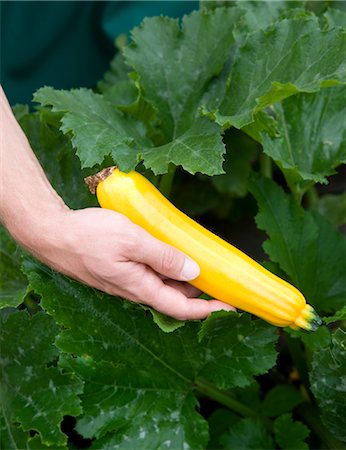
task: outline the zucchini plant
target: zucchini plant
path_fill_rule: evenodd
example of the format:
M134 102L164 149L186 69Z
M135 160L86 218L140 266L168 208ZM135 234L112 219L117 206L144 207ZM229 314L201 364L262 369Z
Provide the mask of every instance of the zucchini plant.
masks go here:
M259 315L270 289L260 283L256 308L241 308L236 312L217 312L204 321L182 322L92 289L53 271L22 251L1 228L1 406L0 423L1 449L71 448L170 449L340 449L345 447L346 341L344 328L346 317L345 163L346 159L346 16L341 3L277 2L207 2L180 21L167 17L147 17L122 44L103 79L92 89L57 90L46 86L34 93L35 111L21 104L14 107L15 114L56 190L71 208L95 207L97 199L88 192L84 178L115 164L123 174L136 171L144 176L187 215L259 261L250 263L259 271L301 293L323 320L315 332L289 328L294 320L273 319L273 302ZM226 290L223 280L213 280L216 289ZM281 327L275 326L241 309L247 310ZM216 257L213 264L222 265L222 258Z

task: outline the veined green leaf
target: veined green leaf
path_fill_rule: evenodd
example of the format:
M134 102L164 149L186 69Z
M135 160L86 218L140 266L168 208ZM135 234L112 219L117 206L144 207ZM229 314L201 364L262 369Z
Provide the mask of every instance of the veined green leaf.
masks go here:
M263 31L259 31L249 36L236 53L230 75L230 84L224 99L215 115L216 121L223 126L233 126L240 128L251 123L256 112L272 104L299 92L316 92L322 87L332 86L346 82L346 65L344 56L346 45L346 31L341 29L321 30L316 17L306 14L292 19L285 19L276 23L271 27Z
M45 106L52 106L53 111L63 113L61 129L65 134L72 133L72 143L81 162L81 167L92 167L97 164L101 164L106 156L111 156L121 170L128 171L134 168L138 162L138 153L150 143L144 136L144 130L139 123L119 112L100 95L86 89L79 89L68 91L56 90L46 87L37 91L34 96L34 100Z
M246 418L240 420L230 427L229 431L221 436L220 441L225 449L230 450L274 450L275 446L272 438L261 422L250 418Z
M248 184L251 171L251 165L255 159L257 152L256 143L242 133L235 129L227 130L224 140L226 143L226 149L225 160L223 166L225 173L220 175L213 176L211 180L212 184L216 187L217 191L221 193L226 193L240 197L244 197L248 191Z
M328 328L324 326L320 326L318 330L313 333L307 333L301 332L301 338L307 348L311 351L319 351L319 349L329 346L331 341L331 334ZM326 318L323 319L326 321Z
M21 259L23 252L22 250L10 236L4 227L0 224L0 271L1 275L0 282L0 307L10 306L15 307L22 303L26 293L28 283L24 275L21 270Z
M136 28L132 31L133 44L124 49L125 58L128 64L134 68L139 75L145 98L151 102L157 110L167 142L173 140L186 132L193 124L196 116L199 103L209 81L220 73L235 40L232 31L241 14L237 8L219 8L214 11L196 11L184 17L180 29L178 20L165 17L146 18L140 27Z
M196 412L197 401L193 393L198 379L214 382L218 387L244 386L252 383L254 375L264 373L274 365L276 357L274 346L277 339L276 329L261 321L253 322L247 315L225 314L209 320L203 330L203 341L199 344L197 336L200 324L191 322L171 333L164 333L149 318L143 309L114 297L105 295L33 263L26 263L26 269L32 288L42 297L41 304L64 328L57 338L56 343L61 350L75 356L65 360L69 370L73 369L85 383L85 395L82 400L84 414L78 422L77 429L86 437L98 437L96 445L100 448L119 445L134 448L139 438L143 449L164 446L164 442L170 441L173 448L189 447L199 449L206 445L208 437L206 421Z
M346 367L345 363L346 357L346 333L339 328L332 336L332 342L330 347L321 349L313 355L312 365L312 369L310 373L311 388L317 400L321 413L322 420L331 432L341 441L346 442L345 421L346 387Z
M58 328L52 318L40 312L31 317L26 311L18 311L9 315L5 321L1 318L1 326L2 332L0 337L1 347L1 394L2 412L7 430L7 437L12 436L16 440L13 434L16 427L15 423L19 423L24 431L34 430L39 432L42 444L58 446L64 445L68 438L60 431L60 423L65 414L76 415L81 413L80 402L77 396L82 390L82 383L74 376L70 374L65 374L53 364L58 356L58 349L53 344Z
M200 172L210 175L223 173L222 162L223 164L223 154L226 150L222 140L220 127L206 118L198 118L190 128L184 133L172 141L160 147L156 147L144 150L142 154L145 166L152 169L155 174L167 173L169 164L182 165L184 169L193 174Z
M7 416L5 416L4 412L0 407L0 448L4 450L42 450L53 449L50 446L42 444L42 443L38 434L32 437L29 432L24 432L20 425L15 423L11 422ZM67 450L67 446L54 446L54 450Z
M218 7L233 7L236 5L244 11L244 14L239 23L239 24L235 34L241 38L246 34L250 34L261 29L265 29L280 18L288 17L292 14L296 14L299 7L301 12L307 3L299 0L278 0L274 1L268 0L261 1L251 0L244 1L220 0L201 0L200 3L202 8L207 9L214 9Z
M220 408L212 412L208 418L209 427L210 433L210 437L207 449L212 450L222 448L220 441L221 436L226 433L229 428L231 424L235 424L240 418L229 410L224 408Z
M119 50L115 55L111 61L109 69L106 72L102 80L98 82L97 86L98 90L102 93L106 92L115 85L120 82L128 80L128 75L130 68L126 64L123 55ZM119 49L120 51L123 45L121 45ZM120 40L123 38L120 36Z
M318 204L317 202L316 208L319 214L323 215L329 222L336 226L340 226L346 223L346 192L339 194L328 194L318 199Z
M332 316L326 317L324 318L324 322L328 324L331 323L342 320L346 320L346 305L343 306L343 307Z
M273 108L276 117L279 134L274 137L262 132L263 150L276 162L283 171L289 183L300 186L302 192L305 180L314 183L327 183L327 176L335 173L334 169L341 164L346 162L346 123L344 119L346 115L346 87L336 87L328 89L324 89L314 94L301 94L293 96L280 103L275 104Z
M229 388L233 386L238 386L243 387L249 385L253 380L253 376L265 373L275 365L277 355L274 346L278 338L276 329L265 322L260 320L251 320L250 316L246 314L230 313L218 312L213 314L203 322L199 335L202 344L213 350L207 360L207 364L203 368L199 374L204 378L209 379L223 388ZM220 338L220 333L223 337L222 341Z
M298 405L304 401L303 397L299 393L293 386L287 385L277 385L272 389L271 389L265 397L261 409L264 414L269 417L275 417L280 415L291 410Z
M334 8L330 8L324 13L324 17L325 17L330 28L337 27L341 27L346 28L346 12L339 9Z
M320 313L335 312L344 305L346 293L346 275L343 263L346 252L346 238L336 231L334 227L321 216L304 211L297 203L271 180L262 178L258 179L252 185L250 189L258 202L259 210L256 220L258 227L266 232L270 238L263 245L264 249L273 262L277 262L290 278L294 285L302 291L309 303L316 307Z
M309 436L310 432L308 428L302 423L297 421L293 421L291 414L284 414L275 420L274 426L275 438L281 449L286 450L309 450L309 448L305 441L305 439Z

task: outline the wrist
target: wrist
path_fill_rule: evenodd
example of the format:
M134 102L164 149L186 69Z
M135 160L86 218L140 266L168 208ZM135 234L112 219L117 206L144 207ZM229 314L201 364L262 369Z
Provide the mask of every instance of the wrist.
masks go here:
M41 259L45 252L45 249L52 245L52 241L56 240L58 234L58 230L67 213L70 211L59 197L56 202L45 205L39 205L32 207L29 205L25 208L19 210L17 215L12 213L8 220L4 220L4 224L10 233L17 242L31 253Z

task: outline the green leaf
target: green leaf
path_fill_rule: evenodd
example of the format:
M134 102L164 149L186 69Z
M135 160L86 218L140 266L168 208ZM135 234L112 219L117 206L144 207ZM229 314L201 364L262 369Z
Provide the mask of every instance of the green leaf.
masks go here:
M343 306L343 307L332 316L326 317L324 318L324 322L327 324L335 322L341 320L341 321L346 320L346 305Z
M168 333L172 332L181 327L185 325L185 321L180 321L159 312L149 307L142 305L143 309L148 310L149 310L152 316L154 322L158 325L161 330L167 333Z
M122 54L119 50L110 62L110 68L106 71L102 80L98 82L97 86L98 90L102 93L106 92L115 85L120 82L128 80L129 68L126 64ZM119 36L120 40L123 36Z
M151 104L144 100L138 80L134 74L131 79L120 81L113 86L110 87L104 94L104 98L119 110L130 115L136 119L142 121L150 129L150 123L156 118L156 113Z
M204 175L197 174L194 176L189 176L178 171L175 177L176 182L173 186L171 197L171 200L173 204L190 217L197 217L212 211L216 211L221 212L221 206L225 206L225 197L218 195L211 182L212 179Z
M130 450L138 447L146 449L171 447L180 448L189 445L193 448L203 448L207 435L205 420L195 412L197 401L191 393L187 394L183 386L179 390L178 383L169 383L165 380L151 380L149 372L144 370L139 371L124 364L118 363L114 365L108 362L96 362L94 358L86 357L68 358L65 365L69 370L73 369L85 382L85 391L82 398L84 415L78 420L76 430L85 437L103 437L97 440L92 448L126 448Z
M230 428L231 424L233 424L240 420L239 416L238 416L227 409L221 409L221 408L213 411L208 418L208 421L210 433L210 438L208 444L208 449L213 450L221 448L220 441L220 437Z
M261 409L264 414L269 417L275 417L290 411L297 406L303 402L304 400L297 390L293 387L289 385L277 385L272 389L271 389L265 397Z
M42 305L66 328L57 339L57 345L65 352L74 354L74 358L66 358L67 363L85 382L85 394L82 399L84 415L77 421L77 430L86 437L98 437L96 448L115 448L119 445L123 448L136 448L140 439L141 448L153 448L164 446L165 441L172 441L172 448L183 448L183 445L198 449L204 448L208 440L207 424L196 411L197 401L192 394L194 376L203 362L203 349L198 346L196 335L197 324L192 323L171 333L163 333L141 308L116 298L99 293L53 272L36 269L34 273L28 266L29 277L33 287L42 297Z
M252 412L259 412L261 405L261 401L260 397L262 396L261 385L257 381L253 381L250 385L244 388L240 387L232 388L232 393L239 402L246 405L251 405Z
M36 450L51 449L53 448L43 444L42 443L38 434L33 437L30 436L30 433L23 431L19 425L8 420L8 419L0 408L0 448L4 450ZM67 446L54 446L54 450L62 450L67 449Z
M199 375L210 379L219 386L223 388L229 388L235 386L239 386L243 387L251 384L254 375L259 375L265 373L274 366L276 360L277 354L274 347L278 337L277 333L275 328L260 320L251 320L251 316L247 314L239 314L234 312L228 313L221 312L213 314L203 322L199 335L202 344L213 350L209 357L209 362L205 365ZM219 337L222 332L222 341Z
M328 8L328 10L324 13L324 17L325 17L330 28L337 27L341 27L346 28L346 12L339 9L333 8Z
M345 363L346 357L346 333L339 328L332 336L332 345L328 348L322 349L314 353L312 361L312 369L310 373L311 389L317 400L318 405L320 409L322 419L327 428L341 441L346 442L345 424L346 386L346 367Z
M133 448L139 436L139 417L141 417L141 448L152 448L169 440L173 448L182 448L184 444L196 449L203 448L207 442L207 424L196 411L197 401L193 394L199 379L214 381L218 387L228 387L251 384L253 375L262 374L274 365L276 357L274 346L277 339L276 329L263 322L251 321L249 317L226 313L208 324L203 331L203 342L199 343L197 337L199 322L191 322L171 333L162 332L141 307L96 291L31 262L26 262L26 269L32 288L42 296L41 304L64 328L55 341L57 346L66 353L71 353L74 357L67 360L69 365L85 382L85 394L82 401L84 416L78 421L77 429L88 437L94 436L98 438L97 446L125 445ZM236 341L232 344L232 329L236 335ZM157 437L155 423L161 433ZM128 415L124 414L128 403Z
M144 150L142 154L144 159L144 164L147 168L151 168L156 175L168 172L168 164L173 163L179 165L192 174L199 172L211 175L219 174L223 172L222 164L224 160L222 156L225 151L225 147L222 140L220 127L206 118L198 118L190 128L184 133L172 141L162 146Z
M310 432L308 428L302 423L297 421L293 422L291 414L285 414L275 420L274 424L274 428L275 438L277 442L282 450L309 450L309 446L305 443L305 439L309 436Z
M271 180L263 178L259 178L251 185L251 191L256 199L260 210L256 218L257 226L268 234L269 238L262 246L273 262L279 263L280 267L286 272L293 284L301 290L310 304L320 312L335 312L343 306L346 293L346 274L342 262L346 253L346 238L337 232L334 227L319 215L306 212L288 195Z
M34 101L38 102L45 106L52 106L52 111L63 113L61 129L65 134L72 133L72 143L81 162L81 167L92 167L97 164L101 164L106 156L111 156L121 170L128 171L134 168L138 161L138 155L144 147L151 144L143 136L144 131L140 124L129 117L125 117L122 113L118 111L100 95L86 89L77 89L69 91L55 90L49 87L45 87L38 90L34 96Z
M245 19L245 23L250 34L261 29L263 30L283 16L286 17L293 13L291 13L291 9L300 7L304 7L304 1L261 1L263 2L255 1L247 1L241 3L241 8L246 10ZM292 11L295 12L296 8Z
M248 191L248 183L251 171L251 165L255 159L257 152L256 144L248 137L243 133L238 132L234 129L232 129L224 136L224 141L226 141L226 151L225 160L223 167L225 174L214 176L211 180L213 184L220 193L226 193L240 197L244 197Z
M327 177L335 172L335 168L346 161L346 124L344 118L346 114L346 87L324 89L316 94L302 94L293 96L280 103L274 105L273 109L277 122L278 134L274 137L262 132L263 151L274 160L283 171L289 184L298 184L303 191L304 181L309 181L315 183L327 183Z
M215 117L218 123L224 126L233 126L240 128L252 122L254 114L272 104L299 92L317 92L321 87L332 86L346 81L346 68L344 54L344 49L346 45L346 32L341 29L335 29L323 31L319 28L318 19L312 15L306 15L291 19L285 19L277 23L268 29L251 34L241 46L235 56L230 75L230 85Z
M270 435L266 430L262 423L250 418L246 418L238 421L229 429L231 430L221 436L220 441L226 450L260 450L275 449L274 443Z
M317 209L318 213L325 217L331 223L336 226L340 226L346 223L346 192L339 194L329 194L319 198L316 209Z
M242 17L237 30L237 36L241 37L245 34L252 33L261 29L265 29L271 24L280 18L287 17L291 14L296 13L298 7L302 8L306 5L304 1L285 1L281 0L275 1L253 1L249 0L245 1L215 0L201 0L200 3L203 8L208 9L214 9L217 7L223 7L225 6L232 7L237 4L244 12L244 16Z
M331 336L330 332L327 327L322 326L313 333L301 333L301 338L305 345L307 347L313 352L325 347L329 347L331 340ZM323 321L326 321L325 317Z
M231 8L219 8L214 11L196 11L184 17L180 29L178 20L165 17L146 18L141 26L132 30L133 43L124 50L125 58L128 64L134 68L139 75L145 98L151 102L157 110L161 121L161 127L168 142L185 133L193 124L196 116L199 103L209 81L220 73L234 41L232 30L240 15L239 9Z
M82 390L82 383L70 374L65 374L53 364L58 356L58 349L52 345L58 330L53 319L42 313L38 313L30 317L26 311L18 311L9 315L5 321L1 318L2 333L0 337L1 347L1 369L2 373L1 390L2 406L8 435L11 435L16 427L15 423L19 422L24 431L34 430L39 432L43 444L57 446L66 444L67 439L60 429L60 424L64 415L78 415L81 411L79 400L77 396Z
M20 115L17 119L26 135L35 154L43 168L51 184L63 199L68 206L74 209L82 208L96 205L95 197L91 195L84 182L84 178L87 174L80 170L80 163L73 150L69 139L58 130L48 123L49 118L47 115L38 113L29 113Z
M0 271L1 275L0 282L0 307L11 306L16 307L23 302L27 289L28 282L21 270L21 257L23 253L22 249L14 241L4 227L0 224Z

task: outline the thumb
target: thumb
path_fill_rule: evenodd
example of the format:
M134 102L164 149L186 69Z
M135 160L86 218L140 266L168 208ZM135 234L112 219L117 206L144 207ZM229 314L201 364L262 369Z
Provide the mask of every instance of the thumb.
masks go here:
M200 271L198 264L185 254L174 247L163 242L155 238L151 235L143 230L143 234L141 237L136 254L132 259L147 265L160 274L172 279L184 281L190 281L194 279L199 275Z

